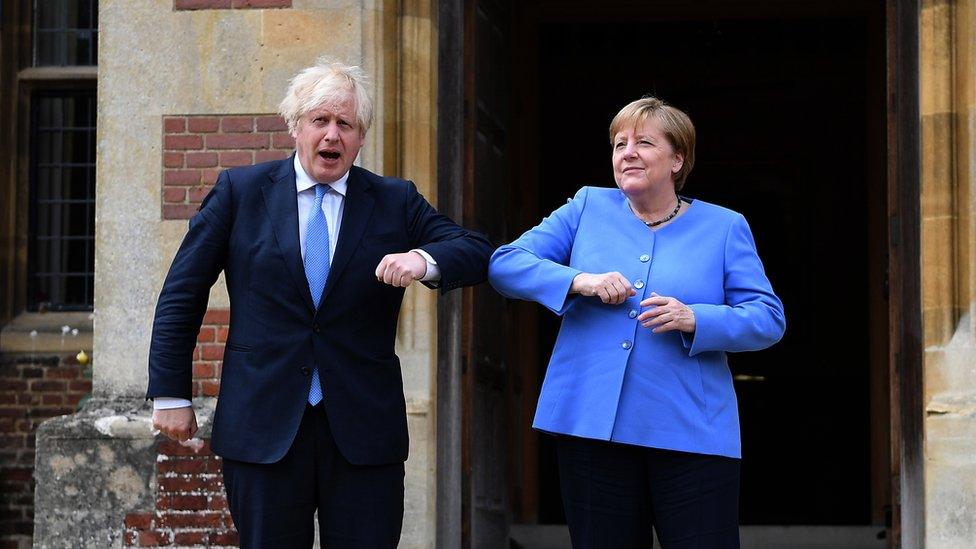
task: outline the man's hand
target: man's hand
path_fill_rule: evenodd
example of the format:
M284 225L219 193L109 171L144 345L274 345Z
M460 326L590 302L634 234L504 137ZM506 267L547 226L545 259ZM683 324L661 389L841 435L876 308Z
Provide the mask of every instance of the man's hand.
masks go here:
M592 296L599 297L604 303L615 305L620 304L636 294L630 282L618 272L609 272L600 274L580 273L574 278L569 293L575 293L585 296Z
M419 280L425 276L427 268L427 262L419 253L413 251L405 253L389 254L383 257L375 271L375 275L380 282L396 287L407 287L415 280Z
M198 428L195 414L191 405L188 407L154 410L153 415L153 427L172 440L183 442L194 436Z
M694 333L696 326L696 321L694 313L689 307L676 299L671 297L661 296L652 292L651 297L642 301L640 305L644 307L653 307L642 313L637 317L644 327L652 328L652 332L658 333L676 330L687 333Z

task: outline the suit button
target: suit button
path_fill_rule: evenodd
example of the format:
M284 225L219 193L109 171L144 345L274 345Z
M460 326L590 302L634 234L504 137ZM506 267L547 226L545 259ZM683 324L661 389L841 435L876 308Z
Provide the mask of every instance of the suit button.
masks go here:
M301 368L300 366L300 371L303 375L307 376L310 374L310 370L308 367L304 366L302 366Z
M632 310L629 311L628 316L632 319L637 317L638 316L638 312L637 311L632 309Z
M632 347L632 342L629 340L625 340L621 343L621 347L625 350L630 350Z
M637 280L634 284L634 288L638 289L642 289L643 288L645 284L644 281L640 280Z
M644 254L640 256L639 259L642 262L647 262L650 260L650 256L648 254Z
M314 323L313 326L313 331L316 333L320 333L320 327L318 323Z

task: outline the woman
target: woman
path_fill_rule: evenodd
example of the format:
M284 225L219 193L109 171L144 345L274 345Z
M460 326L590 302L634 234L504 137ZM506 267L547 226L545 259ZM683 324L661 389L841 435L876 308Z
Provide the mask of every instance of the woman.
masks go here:
M583 187L570 201L512 243L497 249L490 262L488 279L506 297L534 300L564 317L537 405L534 427L557 436L557 451L564 504L574 548L650 546L652 524L664 549L738 547L739 429L735 396L725 352L764 349L782 338L785 327L783 308L766 277L744 216L716 205L678 195L694 164L695 130L687 114L651 96L626 105L609 126L616 188Z

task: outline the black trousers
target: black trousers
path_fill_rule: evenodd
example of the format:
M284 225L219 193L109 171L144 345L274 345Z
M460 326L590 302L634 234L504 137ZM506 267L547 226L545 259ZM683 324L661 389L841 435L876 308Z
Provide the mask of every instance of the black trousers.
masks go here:
M738 507L740 460L726 457L662 450L560 435L557 439L557 452L562 496L573 547L577 549L612 548L651 548L653 528L663 549L735 549L739 548Z
M256 464L223 459L223 472L229 507L239 534L242 549L307 549L312 547L314 538L313 518L315 511L319 511L320 540L323 548L396 548L400 536L403 516L404 463L384 465L354 465L346 461L335 444L322 404L306 409L294 442L285 457L273 464Z

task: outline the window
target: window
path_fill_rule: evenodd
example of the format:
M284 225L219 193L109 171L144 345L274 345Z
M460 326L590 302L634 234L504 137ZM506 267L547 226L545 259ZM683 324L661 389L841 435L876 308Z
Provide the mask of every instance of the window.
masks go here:
M94 67L97 59L97 0L33 0L31 58L34 71L22 71L23 92L29 96L28 130L29 134L29 221L26 302L28 311L60 310L91 310L93 303L94 269L95 147L96 102L93 71L78 73L77 67Z

